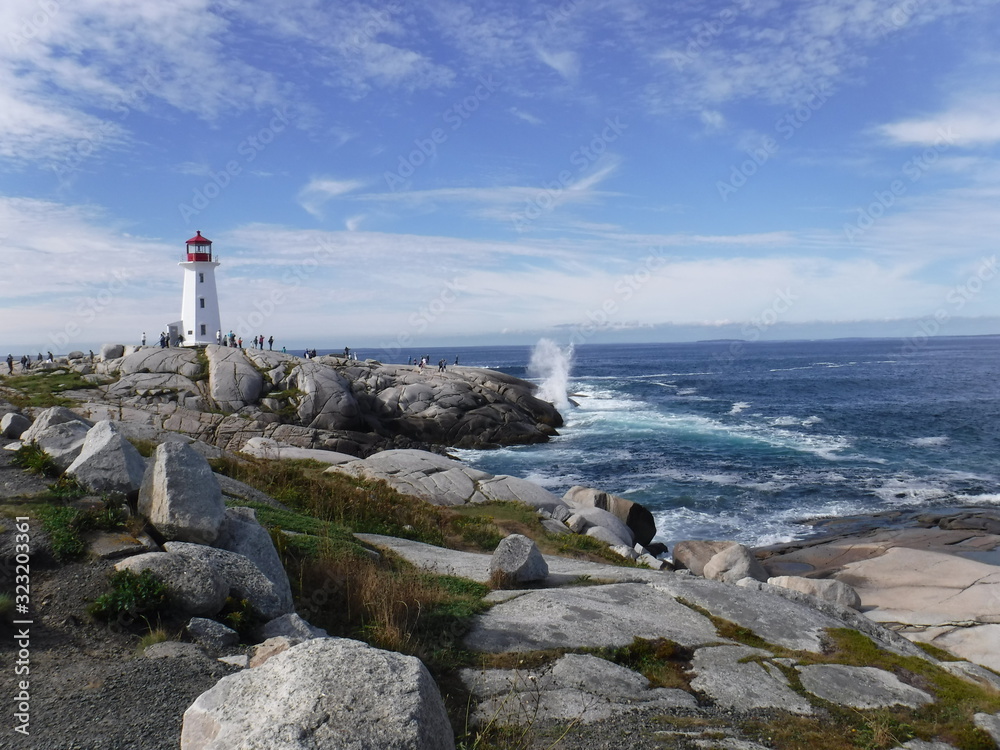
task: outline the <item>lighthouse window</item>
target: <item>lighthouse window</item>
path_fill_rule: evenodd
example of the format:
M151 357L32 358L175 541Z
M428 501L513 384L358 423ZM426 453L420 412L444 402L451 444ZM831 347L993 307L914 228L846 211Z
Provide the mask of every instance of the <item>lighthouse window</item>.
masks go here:
M207 325L204 324L200 325L200 335L205 336L206 334L206 326Z
M205 298L199 298L200 308L204 309L205 307Z
M199 283L204 283L205 279L204 273L199 273Z

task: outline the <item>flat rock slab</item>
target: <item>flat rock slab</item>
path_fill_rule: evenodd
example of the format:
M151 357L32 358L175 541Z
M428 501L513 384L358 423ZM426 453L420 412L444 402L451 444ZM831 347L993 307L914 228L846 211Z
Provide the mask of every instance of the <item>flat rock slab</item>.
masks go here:
M1000 650L997 645L1000 641L1000 624L987 624L977 625L970 623L960 623L954 626L949 625L927 628L914 629L910 628L900 631L905 636L915 641L926 642L946 650L955 655L1000 673Z
M452 550L420 542L375 534L355 534L356 538L372 546L393 551L418 568L445 575L453 575L484 583L488 582L490 577L489 567L492 556L486 553L475 553ZM542 555L549 568L549 575L541 584L550 587L578 583L585 578L597 582L635 582L656 581L671 573L577 560L550 555Z
M914 708L933 702L932 695L902 682L894 675L878 668L830 664L802 666L798 667L802 686L813 695L836 704L862 709L880 708L899 705Z
M334 465L339 465L357 461L357 457L339 452L316 449L302 448L280 443L273 439L261 437L254 437L247 441L239 451L255 457L273 460L277 459L288 460L312 460L322 463Z
M804 650L816 653L823 652L825 629L844 627L844 622L804 604L765 590L754 590L689 576L661 575L653 585L675 596L705 609L713 614L747 628L767 642L795 650Z
M665 711L678 708L696 708L697 700L683 690L650 687L647 679L639 673L591 655L567 654L545 670L462 670L460 676L465 685L479 702L472 714L472 723L478 727L492 722L498 725L528 725L535 720L567 720L589 723L629 711L653 709Z
M791 689L776 666L766 669L755 661L743 661L750 657L771 657L770 652L739 645L725 645L697 649L691 666L696 676L691 682L692 688L705 693L719 706L744 712L762 709L779 709L802 715L809 715L814 711L808 701Z
M672 597L647 584L624 583L595 586L530 591L516 598L496 605L489 611L477 617L465 640L465 646L472 650L492 653L533 651L554 648L614 647L628 645L637 637L649 639L664 638L689 646L723 641L708 618L679 603Z
M1000 589L1000 567L935 551L896 547L878 557L845 565L837 578L854 587L860 596L865 614L878 622L893 622L917 625L932 625L960 621L974 621L989 622L998 615L997 605Z
M1000 746L1000 713L993 714L978 713L974 715L974 722L976 726L989 734L999 748Z

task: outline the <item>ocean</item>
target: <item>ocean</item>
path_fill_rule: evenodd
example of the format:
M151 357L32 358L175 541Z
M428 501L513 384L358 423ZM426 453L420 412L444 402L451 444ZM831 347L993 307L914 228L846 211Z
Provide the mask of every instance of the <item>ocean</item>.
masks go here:
M642 503L656 516L659 540L669 544L682 539L732 539L755 547L809 536L809 520L921 507L1000 504L1000 336L939 338L919 341L892 339L757 343L717 342L674 344L583 345L568 353L548 341L532 347L426 349L431 359L492 368L537 382L566 418L559 436L545 444L482 451L454 451L460 459L484 471L521 476L560 494L575 484L595 487ZM361 349L359 356L379 356Z

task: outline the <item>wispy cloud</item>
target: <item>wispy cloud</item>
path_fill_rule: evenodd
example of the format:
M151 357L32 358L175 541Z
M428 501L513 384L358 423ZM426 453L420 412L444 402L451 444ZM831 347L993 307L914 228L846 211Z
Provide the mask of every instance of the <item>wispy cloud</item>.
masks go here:
M963 101L937 114L903 120L881 126L878 131L896 145L914 145L923 146L939 144L945 142L965 147L988 146L1000 142L1000 97L977 95L964 97Z
M326 177L318 177L312 179L299 193L298 197L300 205L311 214L318 218L322 218L322 209L325 204L332 199L352 192L364 186L365 182L354 180L339 180Z

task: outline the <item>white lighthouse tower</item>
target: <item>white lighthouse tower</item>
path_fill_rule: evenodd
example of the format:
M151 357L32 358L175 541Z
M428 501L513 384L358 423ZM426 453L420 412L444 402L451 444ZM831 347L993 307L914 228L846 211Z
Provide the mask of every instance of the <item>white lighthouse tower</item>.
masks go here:
M194 346L215 343L217 331L221 330L219 306L214 272L219 263L212 255L212 242L198 233L186 242L186 260L178 264L184 269L184 276L181 318L181 325L178 331L183 337L183 346Z

